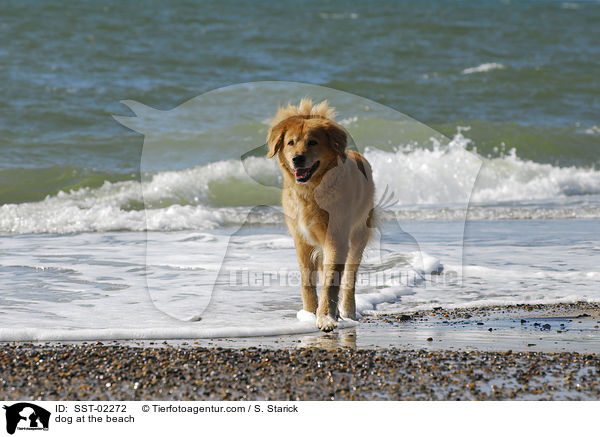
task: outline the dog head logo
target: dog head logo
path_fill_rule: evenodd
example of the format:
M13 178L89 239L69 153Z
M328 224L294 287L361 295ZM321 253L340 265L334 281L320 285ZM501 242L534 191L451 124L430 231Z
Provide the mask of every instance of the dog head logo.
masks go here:
M9 434L14 434L16 429L31 430L48 430L50 416L50 412L43 408L31 403L17 403L10 406L4 406L6 417L6 429Z

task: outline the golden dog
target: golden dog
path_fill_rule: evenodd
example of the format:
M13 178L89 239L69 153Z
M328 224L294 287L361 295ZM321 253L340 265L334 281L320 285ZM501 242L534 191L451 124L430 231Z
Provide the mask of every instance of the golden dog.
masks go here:
M327 100L315 105L308 99L302 99L299 105L280 108L271 123L267 138L268 158L276 156L283 175L282 203L288 228L294 240L301 273L303 309L316 314L316 327L324 331L332 331L338 324L338 296L341 290L340 314L342 318L356 319L355 290L356 273L373 226L374 190L371 167L362 155L354 151L346 151L347 137L345 130L333 121L335 108L329 108ZM316 289L318 269L321 281L321 292L318 301Z

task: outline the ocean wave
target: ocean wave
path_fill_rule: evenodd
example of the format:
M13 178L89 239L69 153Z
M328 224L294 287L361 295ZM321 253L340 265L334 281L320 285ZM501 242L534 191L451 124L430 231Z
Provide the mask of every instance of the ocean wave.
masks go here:
M600 171L591 168L569 167L561 167L525 160L518 157L515 149L497 158L486 159L475 152L466 152L467 148L473 142L462 133L469 128L460 128L458 132L447 146L435 145L432 149L402 150L391 153L367 149L365 155L373 167L376 185L380 190L386 186L392 190L401 205L432 205L461 203L466 201L492 204L507 201L526 201L562 198L572 196L600 194ZM477 172L481 166L475 185L470 185L469 175ZM473 186L473 190L467 189Z
M600 126L595 125L585 130L585 133L591 135L596 135L600 134Z
M558 167L548 164L542 164L530 161L522 160L516 155L516 151L512 149L508 155L486 161L478 178L472 198L474 202L484 202L518 200L530 200L559 198L567 196L595 195L600 193L600 172L594 169L584 169L576 167Z
M463 75L467 75L469 74L487 72L495 70L504 69L506 68L506 65L499 63L494 62L492 63L485 63L478 66L464 69L462 72Z
M333 13L321 12L318 14L321 19L334 20L339 20L350 19L354 20L359 18L359 14L355 13Z
M467 128L461 128L446 146L434 141L430 148L400 147L392 151L368 148L363 152L373 168L375 182L379 195L387 189L397 201L394 211L399 218L426 219L464 219L464 208L468 202L475 203L469 216L481 219L526 218L600 218L598 201L594 196L600 195L600 171L592 168L560 167L519 158L514 149L501 156L489 159L467 150L472 142L464 134ZM258 205L279 205L281 177L275 161L256 156L244 160L224 160L184 170L159 172L145 175L141 183L136 181L106 182L98 188L87 187L51 195L41 201L1 205L0 210L0 233L62 233L125 230L140 231L148 229L161 231L210 228L245 223L252 207ZM529 205L533 201L579 198L589 196L596 201L588 204ZM264 211L264 223L281 223L281 216L273 209ZM502 202L517 202L511 206Z

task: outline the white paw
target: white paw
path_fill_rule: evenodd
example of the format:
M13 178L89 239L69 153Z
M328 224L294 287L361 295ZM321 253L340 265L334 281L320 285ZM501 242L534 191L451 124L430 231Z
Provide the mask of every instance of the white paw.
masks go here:
M316 327L319 329L325 332L329 332L336 328L338 324L337 320L332 317L329 315L319 315L317 316Z

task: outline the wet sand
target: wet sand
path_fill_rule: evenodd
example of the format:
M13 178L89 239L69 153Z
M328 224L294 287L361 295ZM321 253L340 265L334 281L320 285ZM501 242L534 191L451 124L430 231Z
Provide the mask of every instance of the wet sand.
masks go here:
M26 399L57 400L420 400L503 400L516 399L539 400L600 400L600 356L599 339L600 307L596 304L578 303L553 305L525 305L454 310L435 309L430 311L392 315L378 315L365 318L358 329L298 338L271 338L236 340L211 340L101 344L41 344L9 343L0 348L0 398L7 400ZM399 334L396 343L385 347L361 347L358 338L369 331L369 325Z
M461 309L449 309L435 308L430 310L389 315L381 314L364 317L356 328L335 331L327 334L321 333L288 336L170 341L172 345L239 348L250 347L285 348L309 347L330 349L341 347L368 349L397 348L407 350L441 350L522 351L600 353L600 305L586 302L560 304L492 306ZM159 342L131 342L127 344L150 346L160 344Z

